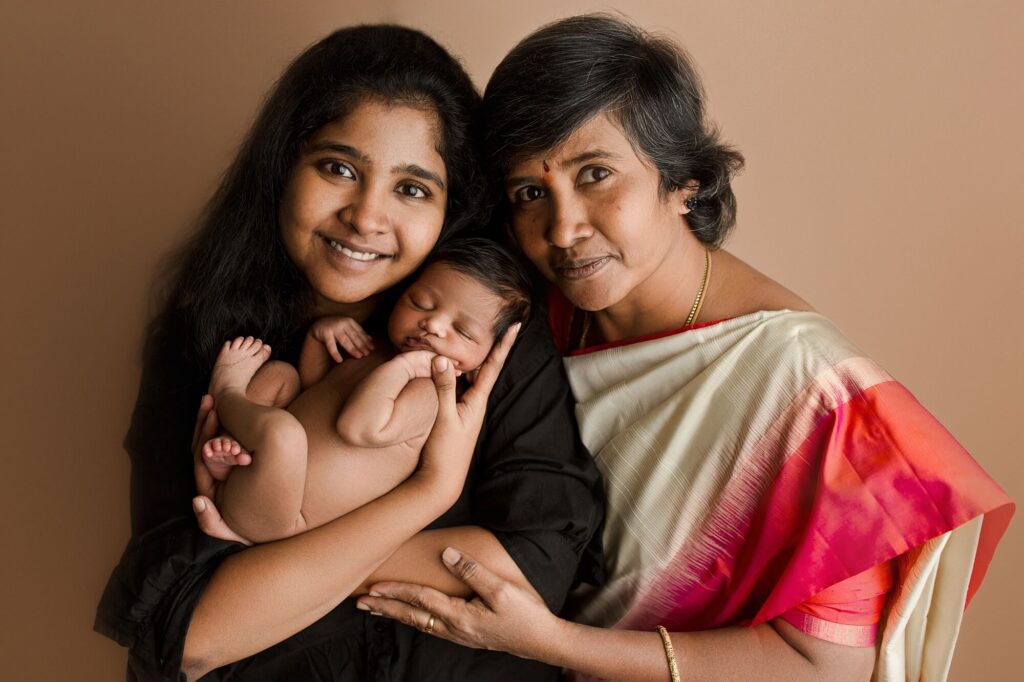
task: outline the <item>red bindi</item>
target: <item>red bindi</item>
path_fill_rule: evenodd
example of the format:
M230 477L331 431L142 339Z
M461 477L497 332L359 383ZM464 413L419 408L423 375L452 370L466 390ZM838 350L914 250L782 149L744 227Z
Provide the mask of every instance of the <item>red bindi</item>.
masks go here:
M542 163L543 169L545 173L547 173L551 170L546 160L543 160Z

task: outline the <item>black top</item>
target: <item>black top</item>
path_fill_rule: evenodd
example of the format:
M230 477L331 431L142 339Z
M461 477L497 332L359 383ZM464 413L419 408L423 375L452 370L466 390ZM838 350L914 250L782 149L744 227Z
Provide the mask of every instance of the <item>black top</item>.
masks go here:
M579 439L573 416L573 403L562 365L540 316L524 327L489 398L487 415L461 498L429 528L477 525L492 531L551 609L559 611L569 589L579 581L595 582L601 578L600 531L604 503L599 474ZM170 333L164 350L150 348L125 446L132 462L131 491L132 537L107 586L98 608L94 629L129 648L128 680L177 680L187 627L198 597L221 559L245 547L203 535L196 523L189 504L195 492L189 448L197 404L206 387L206 377L197 377L178 350L182 336ZM421 633L410 627L357 610L350 598L313 625L257 655L214 671L203 680L529 680L558 679L558 670L505 654L467 649Z

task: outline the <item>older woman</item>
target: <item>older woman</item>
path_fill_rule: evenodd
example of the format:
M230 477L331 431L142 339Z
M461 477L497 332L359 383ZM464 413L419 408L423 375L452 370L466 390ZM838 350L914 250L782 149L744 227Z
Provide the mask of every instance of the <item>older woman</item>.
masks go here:
M976 590L1013 509L1005 494L915 399L801 298L719 247L735 219L735 199L729 183L743 158L720 142L705 119L701 86L681 50L615 18L593 16L568 19L543 28L517 45L496 69L485 94L490 160L507 193L510 225L521 249L554 286L549 317L570 377L581 434L606 477L609 507L604 537L610 576L601 588L581 594L575 623L554 617L537 599L492 574L483 560L456 546L444 551L444 560L479 596L468 602L415 586L382 582L359 605L422 627L452 641L532 657L597 677L620 680L707 679L868 679L944 679L964 606Z
M194 434L193 421L218 346L229 337L250 334L271 341L277 354L292 361L311 318L344 313L373 330L387 317L390 291L415 271L439 239L479 222L484 192L472 133L479 100L466 73L450 55L422 33L391 26L366 26L335 32L300 55L282 76L207 210L201 230L184 251L165 307L151 327L140 393L126 442L132 461L132 538L104 593L95 628L129 648L129 679L232 679L242 680L555 679L558 669L502 654L473 651L422 635L412 628L370 619L345 598L373 579L421 579L454 594L469 594L438 560L446 545L471 546L506 577L558 610L576 577L578 564L600 520L600 487L596 470L578 443L562 366L543 324L526 324L502 370L514 333L499 344L471 387L456 403L452 364L435 357L440 413L416 471L396 488L336 521L283 541L251 547L206 536L197 528L190 503L195 493L190 449L215 433L216 421L206 396ZM196 511L216 514L207 497L198 497ZM200 477L201 491L210 495L213 481Z

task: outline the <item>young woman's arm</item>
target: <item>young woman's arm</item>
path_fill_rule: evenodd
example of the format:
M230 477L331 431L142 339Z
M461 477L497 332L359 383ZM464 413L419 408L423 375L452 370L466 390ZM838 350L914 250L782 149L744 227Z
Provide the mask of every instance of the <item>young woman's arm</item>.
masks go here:
M340 603L379 565L402 544L448 508L458 498L484 415L487 398L515 336L513 331L496 346L473 387L456 404L454 373L447 359L437 358L434 372L439 404L437 424L422 452L420 467L409 479L389 493L347 515L307 533L257 547L230 556L218 566L199 597L189 622L181 667L192 680L213 669L256 653L308 626Z
M377 583L370 588L381 597L360 596L358 606L423 628L431 616L435 618L431 633L464 646L503 651L610 680L663 682L670 678L666 654L659 632L616 630L585 626L555 617L540 600L487 569L475 559L457 550L444 549L443 557L450 570L478 596L467 602L419 585L399 583ZM807 636L781 619L753 627L730 627L701 632L670 634L681 680L736 679L781 680L869 680L874 666L874 647L846 647Z

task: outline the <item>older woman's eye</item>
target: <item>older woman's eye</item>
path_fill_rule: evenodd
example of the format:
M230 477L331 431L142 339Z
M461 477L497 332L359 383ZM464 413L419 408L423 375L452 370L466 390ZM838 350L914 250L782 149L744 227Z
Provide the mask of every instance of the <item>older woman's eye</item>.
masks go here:
M578 184L588 184L601 181L611 175L611 171L605 167L599 166L588 166L581 170L578 179Z
M323 171L329 175L353 179L355 178L355 174L352 168L348 165L342 162L331 160L328 160L321 162L320 166Z
M413 183L404 183L398 186L397 191L403 195L412 198L422 199L431 196L430 191L421 185Z
M543 188L533 185L521 187L514 192L514 200L517 202L526 203L531 202L544 197L548 193Z

